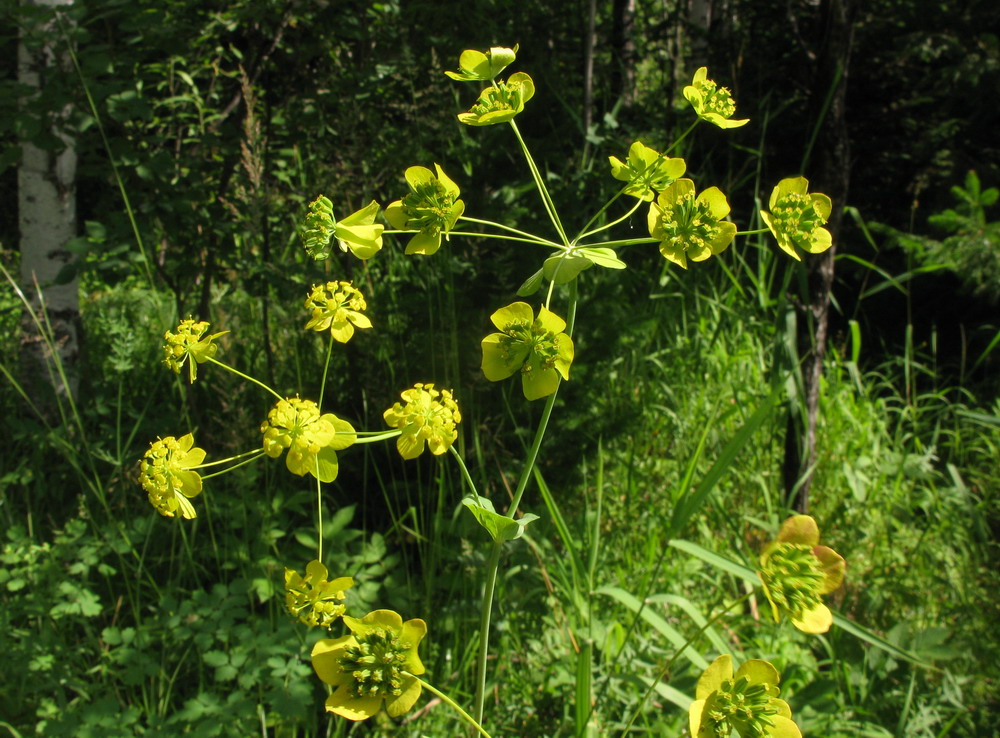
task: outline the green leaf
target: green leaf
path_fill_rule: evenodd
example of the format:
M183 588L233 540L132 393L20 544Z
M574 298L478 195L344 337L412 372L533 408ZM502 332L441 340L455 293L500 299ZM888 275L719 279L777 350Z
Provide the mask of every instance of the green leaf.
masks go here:
M469 495L463 498L462 502L470 511L495 542L500 542L517 539L522 536L528 524L538 519L537 515L527 513L523 515L521 519L515 520L496 513L492 503L488 498Z
M683 649L683 655L696 667L703 670L708 667L708 662L695 650L691 646L685 637L658 614L653 609L633 595L618 587L610 586L604 586L597 589L595 593L611 597L627 608L641 617L656 630L664 636L678 649Z
M567 252L563 252L546 259L543 266L544 277L558 284L564 284L570 282L577 277L579 273L593 266L593 262L588 258Z
M521 297L527 297L537 292L542 285L543 281L543 270L541 269L526 279L517 291L516 294Z
M604 247L577 248L573 254L584 257L594 264L605 268L614 269L625 269L627 265L617 257L616 253L613 249Z

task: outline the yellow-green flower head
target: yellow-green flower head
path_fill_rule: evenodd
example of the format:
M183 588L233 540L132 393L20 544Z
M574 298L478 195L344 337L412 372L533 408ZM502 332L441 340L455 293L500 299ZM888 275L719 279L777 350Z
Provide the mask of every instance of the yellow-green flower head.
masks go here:
M735 224L722 220L730 213L730 207L724 194L716 187L711 187L695 197L695 187L690 179L679 179L662 191L655 202L651 203L648 215L648 226L651 236L660 241L659 250L666 259L686 269L688 258L696 262L705 260L725 250L734 238L737 230Z
M741 738L801 738L801 732L791 718L791 712L787 703L779 698L779 673L771 663L761 660L750 660L741 665L734 675L731 655L717 657L699 679L696 689L696 699L689 708L689 725L692 738L729 738L734 729Z
M401 396L405 403L396 402L392 407L384 412L384 419L389 426L402 429L402 434L397 439L397 448L403 459L413 459L422 454L426 444L434 455L442 455L458 439L456 424L461 421L461 415L451 390L435 388L433 384L416 383L413 388L402 392Z
M491 81L504 69L515 60L519 46L515 45L513 49L504 47L491 47L488 51L466 50L462 52L459 62L460 72L447 71L444 73L452 79L460 81Z
M367 329L372 327L371 321L363 313L367 306L362 293L349 282L342 281L332 282L313 287L305 302L305 308L311 310L311 318L304 328L321 332L329 330L336 341L346 343L354 334L354 328Z
M500 81L482 91L477 101L468 112L457 115L459 121L472 126L481 126L497 124L511 120L524 109L524 104L534 96L534 85L530 75L519 72L510 76L506 82Z
M406 249L407 255L416 253L430 255L440 248L442 233L448 234L464 211L465 204L459 197L460 189L435 162L436 175L427 168L420 166L409 167L404 175L412 192L386 207L385 217L394 228L405 230L415 229L420 230L410 241Z
M829 547L819 545L819 529L814 519L806 515L796 515L785 521L776 539L766 547L759 558L758 573L762 581L765 594L770 602L775 622L778 622L782 613L788 616L796 628L807 633L826 633L832 624L832 613L820 598L838 588L843 580L846 566L844 559Z
M162 516L174 517L179 513L184 519L192 519L198 516L190 500L202 492L202 479L194 469L202 464L206 455L203 449L194 447L193 435L189 433L179 439L171 436L152 442L140 463L138 481L148 494L149 501Z
M326 484L335 480L338 473L338 460L335 452L351 446L356 440L355 430L349 423L330 413L322 414L315 402L296 398L283 399L276 403L261 426L263 437L263 449L268 456L276 458L287 449L286 464L289 471L300 476L311 474Z
M192 384L197 378L197 364L204 363L216 354L219 347L212 342L229 331L224 331L205 336L210 324L205 321L196 321L192 319L181 320L175 332L167 330L164 335L164 363L178 375L186 361L189 367L189 380Z
M564 332L566 325L565 321L541 306L536 319L531 306L523 302L516 302L493 313L490 320L501 332L488 335L482 342L482 370L489 381L501 381L520 371L524 395L529 401L550 395L557 389L560 375L563 379L569 380L569 369L574 357L573 340Z
M690 103L699 117L723 129L739 127L748 123L750 119L731 120L732 116L735 112L735 103L730 92L727 88L718 86L713 80L707 79L707 67L701 67L696 71L691 85L685 87L683 91L684 96Z
M404 622L398 613L388 610L376 610L359 619L344 615L343 621L351 633L341 638L318 640L312 651L312 665L318 677L335 689L325 702L326 710L355 721L365 720L378 713L384 703L390 717L398 717L409 711L420 697L422 686L415 677L426 671L417 653L419 644L427 632L426 622L418 618Z
M832 237L829 231L822 227L829 219L832 209L832 201L827 195L819 193L808 193L808 180L803 177L782 179L772 192L769 201L770 212L762 211L761 215L765 223L775 237L780 248L797 260L802 261L795 247L814 254L825 252L832 244Z
M652 201L656 192L662 191L685 173L687 163L681 158L669 158L637 141L630 146L626 164L613 155L609 157L613 178L630 183L624 192L645 201Z
M335 237L342 252L351 251L358 259L367 260L376 254L382 247L382 239L383 225L374 223L379 210L379 204L373 200L364 208L338 221L335 222L331 200L320 194L311 204L301 231L301 237L308 255L317 261L329 258L332 250L331 243Z
M314 560L307 564L304 578L295 571L285 568L286 608L288 612L306 625L332 628L337 619L341 617L345 610L345 591L353 586L354 580L350 577L341 577L327 582L328 570L320 561Z

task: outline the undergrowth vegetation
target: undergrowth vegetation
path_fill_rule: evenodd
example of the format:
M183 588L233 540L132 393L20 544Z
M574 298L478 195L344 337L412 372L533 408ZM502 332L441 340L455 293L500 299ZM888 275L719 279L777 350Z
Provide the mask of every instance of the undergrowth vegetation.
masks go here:
M643 182L622 163L545 177L527 157L532 174L470 187L464 219L442 168L406 171L382 202L431 182L453 196L433 229L420 228L404 199L385 208L386 249L357 258L345 251L370 246L372 221L331 218L318 262L299 247L315 172L290 172L296 153L283 148L279 193L243 192L232 227L210 237L236 239L239 257L202 284L183 285L186 260L198 260L192 243L152 281L113 248L100 255L100 229L90 228L81 317L87 342L78 367L66 368L52 352L52 383L77 386L76 393L39 399L22 391L21 336L53 340L43 315L21 330L22 299L12 277L0 296L4 468L0 477L0 728L13 736L434 736L481 733L502 736L687 735L733 685L718 674L751 674L776 705L777 681L802 736L996 736L999 649L1000 409L995 383L949 365L905 328L902 355L875 359L861 306L836 334L824 365L809 514L847 565L847 579L824 599L834 611L832 628L803 627L801 607L776 616L760 578L776 541L788 540L794 496L781 478L789 414L797 399L793 284L803 273L789 255L822 249L817 240L784 241L769 220L698 257L683 254L641 210ZM389 610L415 640L403 679L419 678L424 696L396 712L342 698L323 659L361 641L395 629ZM565 237L517 246L465 230L474 212L500 212L523 238L562 215L577 228L593 213L581 200L603 180L628 195L596 225L618 224L629 235L605 248ZM317 450L272 461L283 398L319 398L318 407L336 407L336 462ZM450 388L462 411L454 438L439 428L407 446L403 406L421 382ZM519 288L534 326L549 320L531 345L552 350L541 387L504 353L490 354L487 334L512 336ZM313 629L291 604L307 562L323 564L321 579L352 578L323 601L337 616ZM201 477L195 492L188 477L157 499L148 464L154 439L176 439ZM361 289L367 306L352 303L348 344L342 315L307 331L309 288ZM207 322L173 374L163 365L164 339L181 333L196 304ZM454 180L472 182L476 147L463 130ZM894 300L909 299L903 280L856 259ZM727 129L733 112L711 121L696 94L672 106ZM743 182L739 201L767 206L771 187ZM550 247L555 266L535 275L537 297L521 283L541 264L539 245ZM676 172L649 193L666 213L673 190ZM503 68L476 72L463 54L460 72L489 85ZM203 464L196 448L233 463L224 475ZM635 142L650 169L674 160ZM483 128L485 159L497 156L492 129ZM338 211L365 211L360 189ZM972 362L989 368L996 339ZM688 142L675 152L695 159L702 145ZM264 230L275 251L258 262ZM391 75L380 94L403 96ZM814 199L797 180L779 186ZM4 252L4 272L16 272L16 257ZM512 63L517 48L490 51ZM928 246L918 257L934 262L941 254ZM458 721L451 700L471 712Z

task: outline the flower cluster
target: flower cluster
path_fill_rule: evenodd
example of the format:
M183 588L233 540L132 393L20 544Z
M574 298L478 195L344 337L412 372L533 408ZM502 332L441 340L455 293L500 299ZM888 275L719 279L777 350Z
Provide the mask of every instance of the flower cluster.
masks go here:
M731 210L724 194L714 186L696 196L693 181L681 178L663 190L655 202L651 204L648 216L648 226L651 236L660 241L659 250L665 258L683 268L687 268L687 259L702 261L725 250L733 239L737 230L735 224L723 220Z
M314 286L305 301L305 308L311 311L311 317L304 328L319 332L330 330L332 337L340 343L346 343L354 334L354 328L367 329L372 327L371 321L363 313L367 306L363 294L350 282L328 282L324 285Z
M335 451L347 448L356 441L355 429L347 422L330 413L322 414L315 402L296 398L283 399L276 403L261 426L264 452L271 458L277 458L287 449L286 466L291 473L301 476L310 473L324 483L334 482L338 473L338 461Z
M293 570L285 568L286 608L288 612L306 625L330 628L345 612L345 591L354 585L353 579L349 577L341 577L327 582L328 570L319 560L313 560L307 564L305 578Z
M405 253L431 255L440 248L442 233L448 234L464 211L464 202L459 198L460 192L458 187L435 162L436 176L427 168L420 166L408 167L404 176L412 191L401 199L390 204L385 211L385 217L395 229L416 229L420 231L410 240Z
M656 192L660 192L684 174L686 170L686 162L680 158L669 158L637 141L630 146L625 164L615 156L609 156L613 178L630 183L623 192L646 201L652 201Z
M419 618L404 622L398 613L388 610L376 610L359 619L344 615L343 620L351 634L338 638L318 640L312 651L312 664L319 679L335 688L325 703L326 710L355 721L367 719L376 714L384 704L389 715L395 718L407 712L419 698L422 688L417 676L426 671L416 650L427 631L426 623Z
M164 363L178 375L186 361L189 368L189 379L192 384L197 378L197 364L204 363L216 355L219 346L213 343L215 339L229 332L227 330L205 336L210 324L205 321L196 321L192 319L181 320L175 332L167 330L164 335Z
M416 383L413 388L400 393L405 404L397 402L384 413L385 422L391 427L402 429L402 433L397 439L397 448L403 459L413 459L422 454L426 444L433 455L442 455L459 437L455 425L461 421L461 415L451 390L435 388L433 384Z
M534 85L530 75L520 72L511 75L506 81L500 81L482 91L478 99L469 111L458 115L459 121L471 126L483 126L497 124L512 120L516 115L523 111L525 103L534 96Z
M501 332L488 335L482 342L482 370L489 381L501 381L520 371L525 398L532 400L550 395L556 391L560 378L569 380L569 369L574 357L574 342L564 331L566 327L565 321L541 306L537 318L529 304L522 302L516 302L493 313L490 320Z
M803 177L782 179L772 192L769 201L770 212L761 211L762 219L775 237L780 248L797 260L802 260L795 247L812 254L822 253L832 246L832 237L829 231L822 227L829 219L832 209L832 201L827 195L820 193L808 193L808 180Z
M776 539L765 548L759 558L758 572L766 595L771 604L774 621L778 622L782 613L788 616L795 627L806 633L826 633L832 624L832 613L819 597L838 588L843 580L846 566L844 559L829 547L819 545L819 529L814 519L806 515L797 515L785 520Z
M750 660L741 665L734 675L731 655L719 656L707 669L697 682L696 697L689 710L689 725L692 738L729 738L734 729L741 738L801 738L801 732L791 718L791 711L786 702L778 698L780 676L775 666L764 660Z
M704 120L724 129L739 127L748 123L749 119L734 120L730 119L735 112L735 103L730 92L727 88L718 86L716 82L707 78L707 67L701 67L696 72L691 84L683 89L684 96L690 103L699 117Z
M452 79L459 81L487 81L492 80L514 61L519 47L515 44L514 49L503 47L491 47L488 51L468 50L463 51L459 60L459 72L446 71L445 74Z
M331 241L335 237L342 252L350 251L360 259L367 260L376 254L382 247L382 239L383 225L373 223L380 209L378 203L373 201L363 208L339 221L335 221L331 201L323 195L319 195L311 204L300 234L308 255L317 261L329 258L331 251Z
M171 436L153 442L140 462L138 480L148 495L149 501L162 516L174 517L179 513L184 519L192 519L198 516L190 500L202 492L202 479L194 469L202 464L206 455L203 449L195 447L193 435L189 433L178 439Z

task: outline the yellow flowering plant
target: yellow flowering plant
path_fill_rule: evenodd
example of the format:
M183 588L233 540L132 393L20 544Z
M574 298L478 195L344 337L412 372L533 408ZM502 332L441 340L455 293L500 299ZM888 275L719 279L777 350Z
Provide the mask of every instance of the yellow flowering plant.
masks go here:
M574 340L581 289L592 266L621 271L627 267L620 252L630 248L660 251L663 271L716 257L722 262L737 236L765 231L737 231L726 195L715 185L697 192L684 158L667 156L687 133L666 148L633 141L625 160L607 156L616 191L577 231L567 230L540 170L514 120L536 92L531 76L519 71L500 81L497 76L516 60L518 46L463 51L451 80L489 82L459 121L473 127L507 123L519 146L552 231L546 236L468 214L459 188L439 164L407 167L404 176L411 191L382 210L377 200L338 221L331 199L321 195L310 203L299 231L306 254L317 262L332 259L333 244L365 261L383 249L383 236L408 236L404 254L435 255L444 239L493 239L543 252L517 294L523 298L549 285L536 307L519 299L493 311L488 318L494 329L480 341L482 376L494 383L517 375L526 401L544 399L519 477L503 502L480 493L463 457L462 416L453 392L431 381L416 383L381 414L390 430L362 430L325 408L323 392L335 344L346 344L358 329L373 330L366 298L353 282L334 278L312 287L306 299L306 330L331 333L318 401L288 396L214 358L217 348L207 322L185 321L166 336L166 364L177 373L187 361L192 382L198 364L210 361L261 387L276 400L261 424L258 448L213 464L238 466L261 457L280 459L295 477L313 476L316 494L316 555L304 572L284 569L285 609L302 623L344 633L315 642L310 656L317 677L330 687L325 710L355 722L372 718L383 710L393 719L411 712L425 688L455 710L462 719L487 738L484 717L494 592L505 547L517 544L538 516L520 508L528 485L536 480L560 529L557 506L539 471L538 461L562 382L568 381L578 346ZM339 477L341 452L354 445L392 440L403 460L418 459L426 449L442 464L456 462L467 492L459 501L488 537L479 621L474 704L469 714L421 676L426 672L417 651L428 630L421 618L404 621L395 610L377 609L358 619L348 614L349 601L357 599L352 576L331 579L323 553L324 488ZM750 658L734 671L731 655L713 661L698 681L689 714L691 736L702 738L801 738L788 705L780 696L778 671L768 662ZM785 614L799 630L818 634L829 629L833 615L819 597L834 590L843 578L844 560L820 542L813 518L798 516L789 519L759 558L759 575L776 621ZM201 493L205 454L189 435L156 441L141 461L139 481L155 508L164 516L196 517L190 499ZM808 182L802 177L781 181L761 216L784 250L798 260L796 249L814 253L830 244L825 225L833 206L827 196L808 192ZM740 128L731 94L700 69L683 92L697 117L723 129ZM613 238L604 234L630 220L645 215L648 236ZM593 643L578 651L577 675L590 676ZM362 278L373 303L379 299L378 283L366 269ZM588 717L578 704L577 727L589 729ZM590 601L573 616L589 623ZM485 313L468 319L487 332ZM575 543L569 541L570 568L576 567ZM681 645L677 653L688 652L693 640ZM596 558L588 562L593 579Z
M806 633L826 633L832 625L832 612L819 598L836 590L843 581L846 565L845 560L831 548L819 545L820 534L815 519L807 515L797 515L789 518L783 523L776 539L766 546L759 558L758 572L775 621L779 621L782 614L786 615L795 627Z

